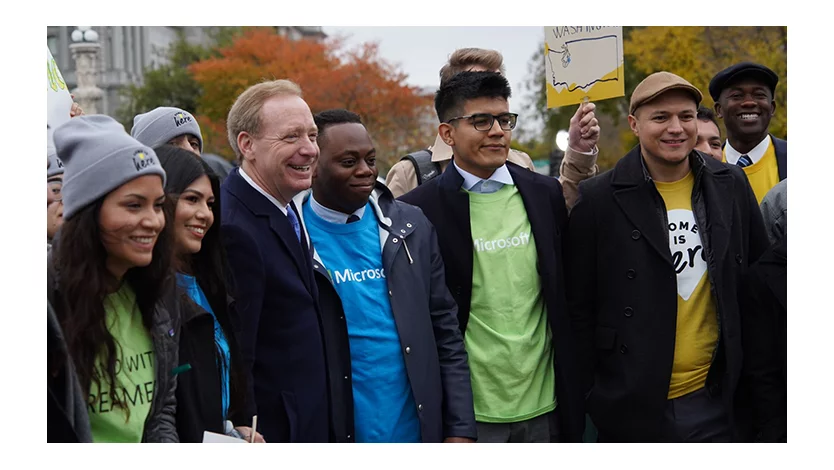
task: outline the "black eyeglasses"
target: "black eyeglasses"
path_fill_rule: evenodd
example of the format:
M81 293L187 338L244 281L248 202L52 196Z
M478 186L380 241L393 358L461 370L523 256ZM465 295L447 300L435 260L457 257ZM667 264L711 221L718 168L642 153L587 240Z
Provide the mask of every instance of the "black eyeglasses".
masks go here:
M497 120L501 129L507 131L513 130L517 123L518 114L512 113L505 113L497 115L493 115L484 113L479 113L466 116L455 117L444 122L447 123L451 123L452 121L464 119L470 119L473 125L476 130L485 132L491 130L494 124L495 120Z
M53 194L53 201L57 202L58 201L62 200L62 180L47 180L48 188Z

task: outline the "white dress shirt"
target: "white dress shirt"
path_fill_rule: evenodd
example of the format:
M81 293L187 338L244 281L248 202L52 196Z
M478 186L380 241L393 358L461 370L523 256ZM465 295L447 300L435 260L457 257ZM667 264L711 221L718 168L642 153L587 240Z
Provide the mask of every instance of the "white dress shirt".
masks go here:
M286 216L287 214L287 205L285 205L269 194L262 188L251 179L244 171L242 167L240 167L239 173L245 181L280 209L282 213Z
M746 154L751 160L753 164L757 163L764 155L770 144L770 135L767 135L761 142L748 153ZM728 140L726 143L725 148L726 161L731 164L736 165L742 154L733 148Z

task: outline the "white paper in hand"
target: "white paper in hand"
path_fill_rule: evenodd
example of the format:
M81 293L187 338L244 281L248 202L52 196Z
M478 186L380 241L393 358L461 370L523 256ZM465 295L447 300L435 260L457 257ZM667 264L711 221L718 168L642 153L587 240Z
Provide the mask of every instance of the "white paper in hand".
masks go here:
M70 112L73 101L67 86L48 47L47 48L47 122L51 129L53 130L70 119Z
M202 443L248 443L241 439L236 438L222 434L215 433L207 431L204 431L203 439Z

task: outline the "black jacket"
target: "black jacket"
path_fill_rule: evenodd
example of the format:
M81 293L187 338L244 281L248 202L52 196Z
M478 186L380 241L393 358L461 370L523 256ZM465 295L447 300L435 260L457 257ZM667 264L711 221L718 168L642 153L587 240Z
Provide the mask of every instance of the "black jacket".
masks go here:
M560 184L557 180L530 171L507 161L507 167L522 198L536 243L537 262L554 350L554 364L561 440L581 443L585 422L585 411L576 362L575 348L565 301L565 288L562 264L562 237L567 221L567 211ZM436 228L446 272L446 282L458 307L458 316L461 330L464 334L468 322L471 302L473 263L473 243L471 233L468 193L461 190L463 178L453 165L449 165L442 175L400 197L402 201L418 206Z
M743 323L744 362L742 380L744 387L738 398L739 403L749 405L751 409L752 440L768 442L787 442L787 316L787 234L770 247L750 269L745 279L743 299L746 313Z
M93 442L87 410L87 394L82 392L76 375L72 359L68 354L66 342L61 328L51 304L48 301L47 344L48 367L47 420L47 442L73 443L78 442Z
M666 439L659 431L667 399L674 356L678 294L675 268L669 246L665 205L646 169L638 146L621 159L613 169L580 185L580 197L571 214L566 245L568 297L573 324L580 346L588 412L599 431L616 440L652 442ZM721 396L730 410L742 365L741 318L739 299L741 278L747 267L759 257L768 244L756 199L741 168L724 164L693 150L689 157L695 179L692 200L693 209L706 255L708 276L718 315L719 341L706 384L711 396Z
M179 358L181 371L178 375L177 398L177 429L181 442L201 443L203 439L203 431L224 434L224 420L222 414L221 370L219 365L214 333L214 320L211 314L191 300L186 292L180 292L181 332L179 344ZM255 414L254 407L245 399L252 396L250 388L245 394L236 394L230 391L229 418L236 426L245 425L251 426L251 418ZM243 373L236 377L231 371L238 363L240 351L237 344L235 332L227 329L223 331L228 343L232 360L230 367L230 384L237 377L243 378ZM244 391L247 383L237 384Z
M418 208L394 200L388 188L378 182L370 200L379 221L380 238L386 240L381 245L383 266L389 291L389 298L421 427L422 442L440 442L449 437L477 438L469 369L462 335L458 327L457 308L445 282L443 265L435 229ZM353 398L351 384L350 348L342 304L329 273L313 246L314 260L331 385L331 407L334 439L337 443L354 441ZM309 193L298 195L295 204L300 208Z

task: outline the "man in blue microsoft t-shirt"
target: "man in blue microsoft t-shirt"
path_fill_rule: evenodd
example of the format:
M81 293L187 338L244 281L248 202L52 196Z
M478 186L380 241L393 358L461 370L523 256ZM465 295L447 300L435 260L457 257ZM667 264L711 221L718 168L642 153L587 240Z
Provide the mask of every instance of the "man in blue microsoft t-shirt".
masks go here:
M375 148L359 116L346 110L330 110L315 115L320 153L311 190L296 197L312 246L322 315L321 319L331 385L331 439L338 442L472 442L477 438L467 357L457 319L457 308L445 282L444 269L434 228L418 208L395 200L388 189L376 180Z

